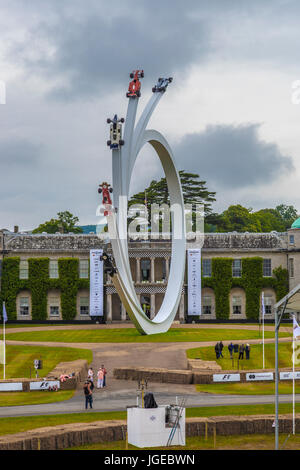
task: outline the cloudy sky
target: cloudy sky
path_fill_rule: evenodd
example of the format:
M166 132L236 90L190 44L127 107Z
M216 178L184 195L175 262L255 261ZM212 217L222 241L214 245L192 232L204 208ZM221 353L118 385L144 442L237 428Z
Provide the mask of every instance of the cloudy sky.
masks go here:
M126 94L130 71L139 68L145 69L139 106L141 110L151 95L151 89L159 76L175 77L152 117L149 127L157 129L166 136L174 152L178 168L196 172L206 181L209 189L217 192L216 211L222 211L230 204L238 203L257 209L276 206L281 203L292 204L300 211L300 105L296 80L300 80L300 3L296 0L187 0L138 0L117 0L110 2L99 0L46 0L14 0L0 1L0 84L6 84L6 104L0 104L0 202L0 228L19 225L21 230L28 230L55 216L58 211L69 210L80 218L80 224L96 223L97 187L100 182L111 179L110 152L106 145L108 130L106 119L116 113L125 117L127 104ZM145 148L138 159L132 179L131 192L142 190L151 180L162 176L162 170L152 150Z

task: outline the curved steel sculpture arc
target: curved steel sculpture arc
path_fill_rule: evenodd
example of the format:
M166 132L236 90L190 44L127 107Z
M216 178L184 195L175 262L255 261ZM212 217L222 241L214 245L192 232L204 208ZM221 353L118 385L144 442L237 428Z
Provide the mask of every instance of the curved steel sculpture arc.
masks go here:
M185 266L185 224L184 205L180 179L175 166L171 149L166 140L160 133L154 130L146 130L146 127L153 112L165 91L166 87L163 91L155 90L135 126L139 95L128 96L129 100L125 124L123 145L119 145L112 149L113 197L115 210L107 212L108 232L115 262L116 272L112 277L112 281L121 300L131 320L141 334L152 334L166 332L170 327L175 317L179 305L183 285ZM170 197L172 232L172 247L170 273L164 299L160 309L153 319L149 319L141 307L140 302L135 291L130 268L127 237L127 216L130 181L134 165L140 151L146 143L150 143L156 152L164 169ZM174 206L177 210L173 210Z

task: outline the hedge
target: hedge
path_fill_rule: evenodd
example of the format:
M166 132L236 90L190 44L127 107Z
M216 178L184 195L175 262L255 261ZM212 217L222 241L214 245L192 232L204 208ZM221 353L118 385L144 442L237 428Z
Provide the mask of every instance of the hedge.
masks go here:
M215 294L216 316L217 319L229 319L230 315L230 305L229 301L231 288L238 287L244 289L246 297L246 318L250 320L258 320L260 309L260 295L262 288L274 288L277 301L283 297L288 293L288 271L280 266L273 270L273 277L263 277L263 259L259 257L252 257L250 258L242 258L242 274L240 278L232 277L232 258L212 258L212 273L211 277L202 277L202 287L208 287L213 289Z
M58 289L61 293L62 320L73 320L76 316L77 310L76 305L78 289L89 289L89 279L79 279L79 258L62 258L58 259L59 279L49 279L49 258L28 258L29 274L27 281L19 279L19 271L20 257L10 257L3 260L2 279L2 285L0 299L5 302L9 320L15 320L17 316L16 299L19 292L24 289L31 291L32 309L32 320L47 320L47 292L52 289ZM263 259L259 257L242 258L242 276L238 278L232 278L232 258L212 258L212 277L202 277L202 287L209 287L213 289L215 294L216 318L220 320L230 318L230 292L232 288L237 287L244 289L246 297L246 319L259 320L260 304L260 293L262 289L269 287L275 289L277 301L288 293L288 271L281 267L274 269L272 277L263 277Z

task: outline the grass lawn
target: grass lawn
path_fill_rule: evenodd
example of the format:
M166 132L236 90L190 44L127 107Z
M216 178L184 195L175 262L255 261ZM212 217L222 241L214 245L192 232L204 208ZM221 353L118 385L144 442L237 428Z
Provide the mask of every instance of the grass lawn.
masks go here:
M187 357L191 359L198 358L207 361L214 361L221 366L223 370L237 370L239 366L239 370L253 370L262 368L262 344L255 345L251 345L250 358L249 360L243 359L238 362L238 353L234 353L234 361L231 360L227 347L224 347L223 352L224 358L216 359L214 347L207 347L195 348L187 350ZM286 342L284 343L279 343L279 352L278 356L279 360L279 368L283 368L292 367L292 342ZM273 369L275 366L275 346L273 342L272 344L265 344L265 369Z
M0 392L0 407L7 406L20 406L27 405L44 404L51 403L68 400L75 394L75 390L60 390L57 392L40 391L22 392Z
M216 439L216 443L214 446L214 440L212 436L208 436L206 441L204 436L190 437L186 439L186 446L179 446L163 447L149 448L149 450L159 449L162 450L166 449L169 450L235 450L275 450L275 439L273 434L266 435L247 435L217 436ZM126 450L126 445L125 441L117 441L115 442L110 442L66 449L67 450ZM292 435L288 438L287 434L281 434L279 441L279 449L290 450L299 450L300 444L300 435ZM148 448L140 449L129 444L128 446L128 450L146 450Z
M105 343L150 342L195 342L235 340L259 339L260 335L258 330L234 329L222 329L184 328L180 329L173 328L165 333L150 335L140 335L135 328L116 328L114 329L82 330L53 330L10 333L6 335L7 340L41 342L100 343L107 342ZM265 338L274 338L274 331L265 331ZM286 331L280 333L280 337L289 337L290 333Z
M0 435L13 434L47 426L54 426L73 423L87 423L104 420L126 420L126 411L117 412L93 412L51 415L45 415L18 417L0 418ZM240 416L261 415L267 414L272 416L275 412L274 405L240 405L236 406L199 407L186 408L186 417L199 417L228 416L236 415ZM279 404L279 414L290 414L292 411L292 404ZM300 413L300 404L296 404L295 408L297 413Z
M67 362L80 359L84 359L88 361L88 363L92 362L92 351L85 349L66 348L64 347L59 348L55 347L15 345L6 345L6 379L13 378L26 378L35 377L35 371L33 364L34 359L43 359L43 369L38 371L40 377L45 377L60 362ZM3 365L0 363L0 377L3 378Z
M263 382L257 383L251 382L247 383L236 383L226 383L204 384L196 385L196 390L200 392L216 394L241 395L275 395L275 382ZM292 381L283 381L285 383L279 382L279 394L292 394ZM295 381L295 393L300 395L300 386L299 382Z

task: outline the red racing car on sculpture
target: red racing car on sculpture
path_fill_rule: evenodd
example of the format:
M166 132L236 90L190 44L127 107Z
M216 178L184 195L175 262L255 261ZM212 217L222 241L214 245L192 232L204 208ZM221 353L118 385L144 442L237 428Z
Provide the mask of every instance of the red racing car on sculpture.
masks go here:
M141 95L140 89L141 87L141 83L138 78L143 78L144 76L144 71L142 70L136 70L130 74L130 78L134 79L129 83L128 93L127 91L126 96L129 97L133 97L133 98L142 96Z
M108 182L103 182L103 183L99 185L98 192L100 195L102 192L102 203L104 206L106 210L104 210L104 216L107 216L112 208L112 203L110 195L113 191L113 189Z

